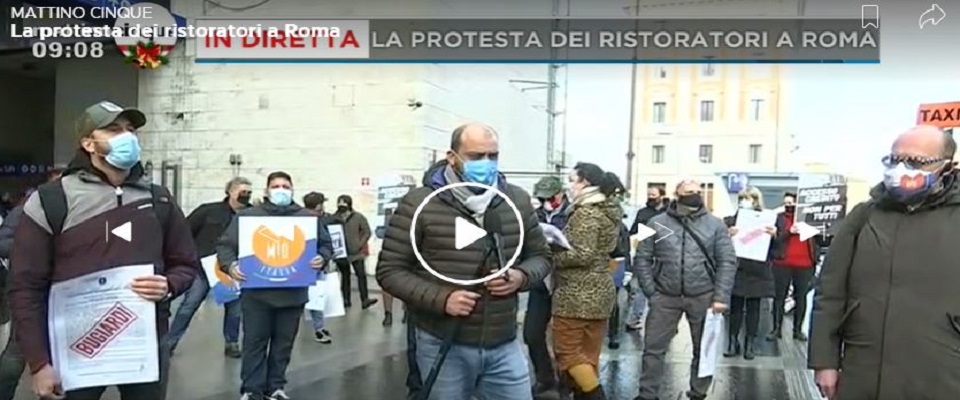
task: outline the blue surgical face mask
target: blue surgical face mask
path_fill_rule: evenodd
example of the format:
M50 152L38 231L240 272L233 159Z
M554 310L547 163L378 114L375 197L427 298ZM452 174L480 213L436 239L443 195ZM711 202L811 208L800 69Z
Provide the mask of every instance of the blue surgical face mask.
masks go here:
M884 185L888 192L895 200L904 201L909 201L918 199L928 194L936 185L939 180L939 174L923 170L910 168L903 163L898 163L896 166L888 167L884 174Z
M137 135L130 132L124 132L113 137L107 141L111 151L105 156L105 161L109 164L121 170L127 171L134 167L140 161L141 153L141 149Z
M292 202L292 190L284 188L274 188L268 190L268 196L270 203L279 206L289 206Z
M490 186L495 185L498 177L498 165L497 161L488 159L484 159L480 160L475 160L465 161L463 164L463 178L469 182Z

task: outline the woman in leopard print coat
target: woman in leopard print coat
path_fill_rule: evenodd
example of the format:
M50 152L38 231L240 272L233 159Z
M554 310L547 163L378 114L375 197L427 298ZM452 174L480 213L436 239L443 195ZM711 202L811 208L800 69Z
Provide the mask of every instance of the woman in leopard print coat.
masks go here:
M576 399L604 399L603 389L599 386L598 373L599 357L608 319L614 306L616 292L609 267L609 254L615 249L619 236L622 211L617 201L613 199L615 193L624 189L617 177L593 164L580 163L570 176L571 197L574 208L564 231L572 248L555 254L555 262L553 304L553 328L554 350L562 376L572 379Z

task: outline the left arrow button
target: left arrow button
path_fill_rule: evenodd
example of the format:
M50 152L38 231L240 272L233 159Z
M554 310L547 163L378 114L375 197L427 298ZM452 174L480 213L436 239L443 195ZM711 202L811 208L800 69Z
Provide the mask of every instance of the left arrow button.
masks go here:
M132 242L132 226L131 222L127 222L111 230L110 233L128 242Z

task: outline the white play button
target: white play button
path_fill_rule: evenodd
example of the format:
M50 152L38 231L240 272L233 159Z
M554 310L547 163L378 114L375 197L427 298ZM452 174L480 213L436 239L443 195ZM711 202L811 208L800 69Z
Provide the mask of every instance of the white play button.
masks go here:
M637 233L633 238L638 242L642 241L657 234L657 231L643 224L637 223Z
M485 230L475 225L460 217L455 217L455 230L454 234L455 244L455 249L460 250L472 244L478 240L483 238L488 234Z
M439 279L456 285L471 286L482 284L503 275L511 267L519 261L524 245L526 230L523 215L518 207L509 196L495 187L469 182L457 182L438 188L421 200L412 215L409 231L412 251L423 268ZM472 223L470 218L456 217L460 212L451 208L446 199L437 197L450 190L463 190L458 188L474 188L493 191L505 204L496 207L508 206L517 223L513 224L508 221L501 221L501 228L506 230L500 234L507 236L515 235L517 241L505 246L505 256L512 253L504 263L505 268L498 268L496 272L473 279L464 279L460 277L447 276L430 266L429 262L449 263L449 251L460 251L488 235L487 231ZM431 213L448 215L454 220L446 219L440 225L448 230L450 221L454 223L454 250L449 247L449 231L445 230L442 234L434 233L443 244L441 247L434 247L427 249L421 249L421 240L428 231L424 231L425 225L417 222L425 209ZM477 251L475 255L468 255L480 262L481 252ZM438 224L435 220L429 223ZM429 239L428 242L438 242ZM422 253L421 250L430 250Z
M810 225L804 222L799 222L794 225L797 227L799 237L801 241L806 241L815 236L819 235L822 231L818 228Z
M132 227L131 222L127 222L111 230L112 234L128 242L132 241Z

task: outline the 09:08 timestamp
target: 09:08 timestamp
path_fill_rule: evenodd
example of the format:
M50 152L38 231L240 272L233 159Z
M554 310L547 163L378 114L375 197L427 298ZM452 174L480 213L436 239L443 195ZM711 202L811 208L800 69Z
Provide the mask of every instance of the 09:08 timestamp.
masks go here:
M104 44L100 42L81 42L67 43L38 41L32 45L32 53L35 58L100 58L104 55Z

